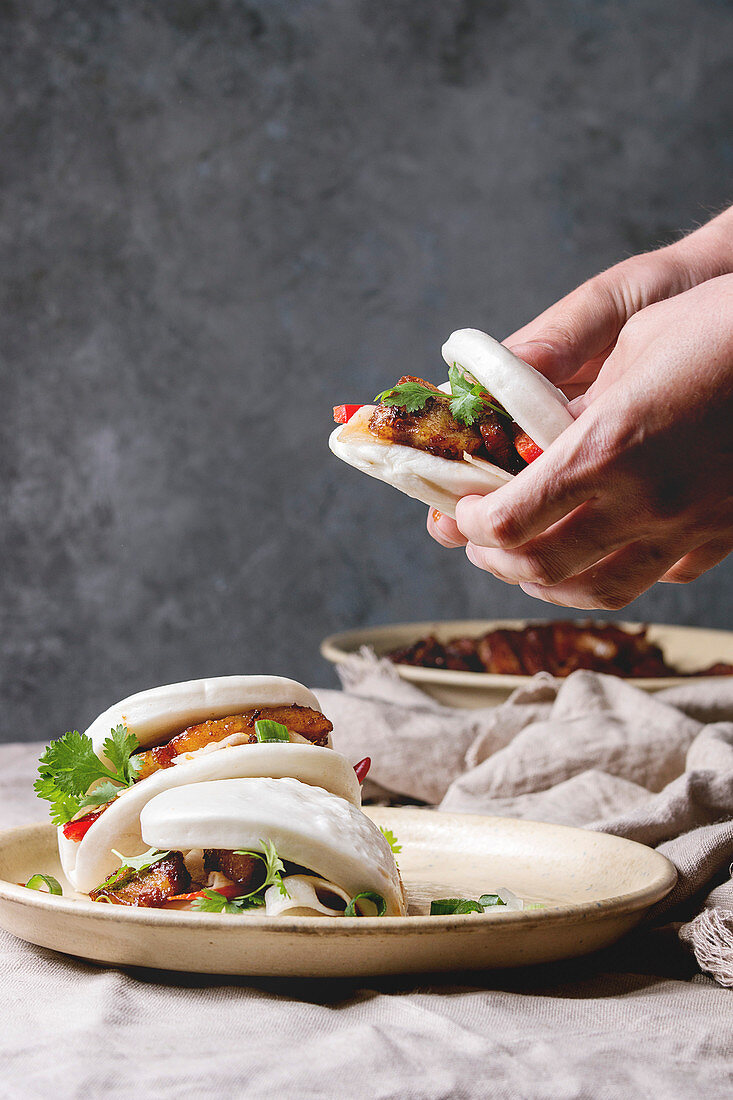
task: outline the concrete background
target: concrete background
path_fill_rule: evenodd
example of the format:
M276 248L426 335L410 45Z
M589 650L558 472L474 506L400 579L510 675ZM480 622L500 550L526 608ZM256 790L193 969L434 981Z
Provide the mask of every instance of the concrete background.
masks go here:
M196 676L247 671L279 672L317 683L333 682L316 646L327 632L362 624L434 617L553 614L550 608L472 569L459 552L446 553L426 538L423 507L338 463L325 448L333 403L368 399L404 371L440 377L439 344L455 326L479 326L501 337L601 267L686 231L731 199L733 9L718 0L553 0L311 0L305 2L218 0L7 0L0 5L2 135L2 548L2 739L48 738L85 724L109 703L145 686ZM688 587L659 586L623 614L640 619L727 626L733 561Z

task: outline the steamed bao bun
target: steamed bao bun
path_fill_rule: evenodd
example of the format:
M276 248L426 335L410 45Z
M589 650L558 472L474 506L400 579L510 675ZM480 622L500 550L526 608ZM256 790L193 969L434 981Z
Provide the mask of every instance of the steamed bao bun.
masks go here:
M335 428L329 439L330 450L345 462L454 518L457 501L466 495L485 495L512 480L514 475L483 459L449 460L412 447L380 440L368 428L374 406L362 406L347 424ZM448 365L458 364L489 392L543 451L573 422L566 397L541 374L487 334L475 329L462 329L454 332L442 347L442 355Z
M385 899L388 915L405 915L406 906L402 884L389 843L371 820L356 806L317 786L307 786L295 778L239 778L164 791L147 803L140 816L142 835L146 847L182 851L205 848L260 850L263 837L271 841L282 859L299 865L344 890L352 897L364 891L376 891Z
M258 743L226 746L198 754L140 780L114 800L88 830L80 842L68 840L60 827L57 832L61 863L68 881L79 892L88 893L120 866L112 848L130 857L148 849L140 832L140 814L148 802L165 790L233 778L266 777L274 779L293 777L305 785L316 785L355 807L360 807L361 789L351 763L331 748L295 743ZM314 693L293 680L271 676L231 676L185 682L151 689L126 698L100 715L86 731L99 755L111 729L122 722L145 749L163 743L188 726L261 706L298 705L321 711Z

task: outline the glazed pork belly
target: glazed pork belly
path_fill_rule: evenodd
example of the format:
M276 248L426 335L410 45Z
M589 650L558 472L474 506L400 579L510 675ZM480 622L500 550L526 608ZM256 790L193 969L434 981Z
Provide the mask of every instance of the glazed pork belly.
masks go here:
M558 677L566 677L579 668L623 677L715 676L733 674L733 666L720 662L692 673L683 672L666 662L661 648L648 639L646 628L634 632L611 624L580 623L569 621L555 621L514 629L494 629L477 638L460 637L441 644L433 634L387 655L392 662L417 666L510 675L532 675L542 670Z
M286 705L250 709L242 713L204 722L184 729L165 744L136 754L135 759L140 761L137 779L143 779L161 769L171 767L179 755L196 751L236 735L238 743L256 743L255 723L260 720L271 720L283 725L291 732L318 746L327 746L329 735L333 728L332 724L323 714L310 708L294 705Z
M159 907L170 897L187 891L192 883L181 852L173 852L151 866L140 871L127 868L120 874L113 876L96 889L89 893L92 901L106 901L112 904L142 907Z
M510 472L516 472L525 465L514 447L511 423L489 409L472 425L459 424L450 411L450 397L431 384L413 376L402 376L397 385L414 382L435 392L435 398L429 398L422 409L410 413L398 406L378 405L370 417L369 430L382 441L413 447L449 460L462 460L464 453L490 461Z

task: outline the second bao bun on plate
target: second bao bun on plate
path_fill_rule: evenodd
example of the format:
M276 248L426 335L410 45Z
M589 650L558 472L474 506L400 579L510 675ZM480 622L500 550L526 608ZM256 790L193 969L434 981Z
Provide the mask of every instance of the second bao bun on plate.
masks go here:
M467 495L488 493L512 480L514 475L483 459L447 459L410 446L381 440L368 427L375 406L363 406L347 423L331 432L329 445L334 454L352 466L453 517L458 499ZM573 421L566 397L542 375L487 334L475 329L462 329L453 333L442 347L443 358L449 366L456 364L476 380L499 402L514 421L544 451Z
M140 814L151 799L170 789L221 780L245 778L296 779L305 785L317 786L358 808L362 798L359 783L350 762L331 748L307 743L301 738L294 743L287 742L231 744L214 743L195 752L182 753L175 764L159 769L125 789L96 819L79 842L64 837L63 827L58 830L59 849L63 871L76 890L87 894L120 865L112 849L134 856L146 850L140 827ZM166 685L135 694L103 712L86 731L99 755L111 729L121 723L136 737L142 749L163 744L189 726L262 707L297 706L320 712L320 705L311 691L293 680L271 676L231 676Z
M194 787L167 790L149 801L140 815L144 843L158 849L186 850L216 848L253 850L258 847L263 836L273 843L280 857L341 888L351 897L366 891L376 891L386 903L386 915L403 915L406 910L403 890L390 845L375 824L354 805L317 786L307 786L295 778L249 778L198 784Z

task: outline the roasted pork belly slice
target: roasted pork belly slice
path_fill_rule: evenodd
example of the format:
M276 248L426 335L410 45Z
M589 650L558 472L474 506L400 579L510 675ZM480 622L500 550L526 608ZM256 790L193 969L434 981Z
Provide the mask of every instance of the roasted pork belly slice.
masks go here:
M261 881L264 866L261 860L251 856L239 854L233 851L222 849L204 849L204 864L206 871L218 871L237 884L242 887L242 893L249 893L255 886L258 873Z
M515 448L511 431L511 422L491 410L480 418L478 426L485 450L490 460L496 465L510 473L518 473L526 464Z
M236 734L242 737L242 743L253 743L257 740L254 726L256 721L268 719L279 723L316 745L327 746L329 734L333 728L332 724L323 714L310 708L294 705L283 705L250 709L242 713L204 722L187 728L172 738L167 744L137 754L135 759L140 761L137 779L143 779L158 770L172 766L176 757L183 753L193 752Z
M410 414L398 406L378 405L372 414L369 423L370 431L378 438L384 441L413 447L450 460L461 460L464 452L473 454L480 450L483 444L482 437L477 427L458 424L450 412L449 398L436 391L436 397L428 399L424 407Z
M180 852L173 852L141 872L130 869L128 873L121 875L107 887L105 883L89 893L90 898L94 901L106 900L112 904L145 907L156 907L162 905L167 898L188 891L191 880Z
M477 647L477 653L485 670L489 673L511 675L521 675L525 673L515 647L514 631L500 629L488 633L478 640Z

